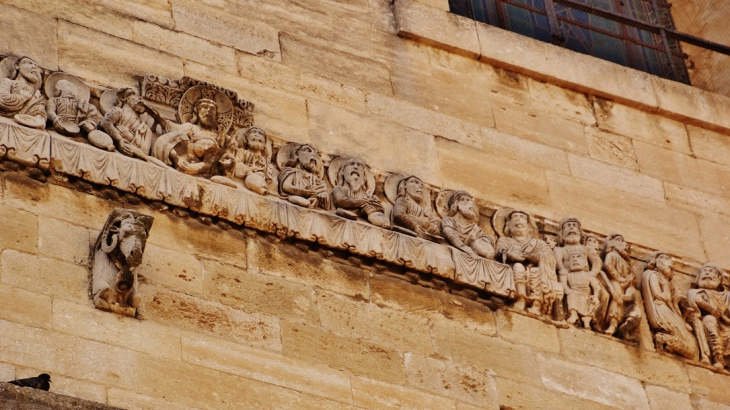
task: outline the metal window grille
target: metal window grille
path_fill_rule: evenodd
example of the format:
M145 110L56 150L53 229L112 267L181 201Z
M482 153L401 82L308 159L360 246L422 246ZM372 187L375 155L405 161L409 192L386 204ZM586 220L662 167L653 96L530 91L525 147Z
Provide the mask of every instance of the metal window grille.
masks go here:
M730 48L676 31L666 0L449 0L451 12L563 47L647 72L655 75L689 84L689 79L680 42L685 42L725 54L730 55Z

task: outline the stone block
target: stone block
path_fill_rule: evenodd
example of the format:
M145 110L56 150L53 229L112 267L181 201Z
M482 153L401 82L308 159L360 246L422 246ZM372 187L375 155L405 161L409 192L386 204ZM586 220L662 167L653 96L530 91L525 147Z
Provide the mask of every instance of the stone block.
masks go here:
M97 403L106 403L106 387L102 385L91 382L87 380L80 380L63 376L58 374L53 374L52 378L50 391L56 394L74 397ZM20 368L17 373L17 378L19 379L37 376L46 370L40 369Z
M698 217L699 223L705 250L707 256L707 260L719 263L725 268L730 268L730 256L727 251L730 244L730 218L717 215L708 214Z
M345 370L355 375L363 376L393 384L404 384L406 379L402 354L368 342L343 337L316 327L288 322L282 322L282 329L281 338L285 355L315 363L326 364L335 369Z
M96 31L59 20L58 27L59 68L90 81L114 87L137 87L139 82L135 77L150 73L176 79L183 75L183 62L180 58L143 46Z
M448 0L414 0L416 1L424 4L431 7L438 8L443 10L450 11L450 8Z
M8 364L4 363L0 363L0 378L5 381L15 380L16 379L16 375L15 366Z
M714 402L709 401L704 399L693 399L692 401L694 405L694 410L730 410L730 406Z
M690 391L689 380L685 368L681 362L663 355L645 350L635 345L630 345L607 336L584 330L571 328L558 330L563 356L579 364L592 366L676 391L686 393Z
M167 327L148 321L142 321L132 318L112 315L94 308L90 304L82 305L55 299L53 306L53 328L57 331L136 351L154 356L166 357L172 359L180 357L180 330Z
M55 19L32 13L10 5L2 4L0 8L0 24L3 28L0 34L0 54L6 54L18 57L29 56L35 60L41 67L52 70L56 70L58 66L57 23Z
M393 385L361 377L351 377L353 401L356 406L369 409L388 409L395 408L413 410L421 409L426 410L435 410L452 409L456 406L454 399L450 399L426 393L422 391L407 387Z
M285 33L280 36L282 60L286 65L296 67L357 88L374 91L386 95L392 95L393 91L391 85L389 68L382 62L330 48L330 44Z
M309 323L319 323L314 290L309 286L278 277L253 273L232 266L209 261L204 261L205 276L204 293L207 299L216 301L248 313L261 313L297 321Z
M208 301L187 295L149 286L143 286L141 289L143 300L138 312L144 319L170 327L214 336L238 343L272 351L281 351L280 329L278 319L260 314L250 314L224 306L218 303Z
M226 11L202 5L197 2L188 0L180 0L174 2L172 7L176 30L198 37L238 49L251 54L263 55L269 58L279 60L281 56L281 51L279 47L279 34L277 30L250 16L233 16Z
M661 181L657 179L632 170L599 161L589 158L573 154L568 154L568 158L571 174L576 177L591 181L636 195L645 197L656 201L663 202L665 197L663 185Z
M700 399L704 399L708 401L714 402L730 406L730 389L727 388L727 375L719 374L700 367L689 365L685 365L690 379L692 389L692 393Z
M552 84L528 78L531 105L537 109L544 110L551 114L554 114L587 125L595 124L596 120L593 114L593 105L591 99L585 94L576 92L563 87L552 85Z
M701 261L705 256L699 240L699 228L693 213L671 207L664 203L599 184L572 177L565 176L548 171L547 178L555 219L568 215L573 215L581 219L584 229L596 232L621 232L629 242L656 249L663 249L672 254L691 257Z
M621 104L602 99L595 99L594 104L597 123L600 129L622 135L660 147L686 154L691 153L686 127L683 123L655 114Z
M244 53L238 53L237 59L239 76L272 87L296 94L308 99L312 99L343 107L355 112L366 112L365 99L365 93L358 88L340 83L314 73L308 72L260 57L254 56Z
M501 309L496 311L495 315L497 320L497 331L500 338L512 343L529 345L541 350L559 353L560 351L557 328L540 320L530 317Z
M310 362L283 356L279 354L250 348L227 342L200 337L192 334L185 334L182 341L183 349L183 361L215 370L240 376L328 398L342 402L349 403L352 395L349 378L346 373L328 368L322 365L316 365Z
M318 292L317 305L320 315L323 328L340 335L354 339L363 339L384 347L402 352L417 352L423 354L433 354L433 348L429 323L428 319L399 311L380 307L368 302L354 300L326 292Z
M248 272L258 273L280 277L312 286L318 289L325 289L337 293L368 300L370 299L370 290L368 286L368 272L361 268L334 262L325 258L318 252L305 252L294 246L283 243L273 244L261 238L252 238L247 240Z
M88 271L83 267L54 259L43 258L33 255L9 250L5 250L1 256L1 275L3 284L62 299L74 301L78 303L84 303L89 300L88 287Z
M289 141L298 142L309 142L307 123L307 105L305 99L297 95L282 91L240 78L207 66L195 63L186 63L185 72L188 76L206 81L236 91L239 97L254 103L254 116L256 125L265 129L267 133Z
M474 20L453 14L446 10L438 8L413 0L397 0L394 5L397 30L399 35L408 38L452 52L474 58L478 58L481 53Z
M693 408L692 404L688 395L684 393L680 393L658 386L646 385L645 388L649 401L650 406L652 410L678 409L677 410L683 409L692 410Z
M582 54L496 27L481 23L475 23L480 46L480 59L495 66L504 67L527 75L539 80L544 81L582 93L601 96L651 110L657 106L657 101L650 75L639 71L590 56ZM605 81L606 78L621 78L621 81Z
M681 121L690 124L718 124L717 114L720 114L716 110L711 92L687 84L658 77L653 77L652 82L657 97L658 107L658 113Z
M32 213L6 206L0 204L0 218L3 222L3 228L0 234L0 249L13 249L26 252L35 253L38 251L39 234L38 231L38 218Z
M418 176L426 182L434 184L440 183L436 169L438 158L434 143L434 138L430 135L395 124L359 114L326 104L310 101L308 105L309 113L309 125L311 140L315 147L321 147L331 154L344 155L358 157L374 168L396 172L410 173ZM398 146L398 151L392 148Z
M486 409L499 409L496 384L492 373L485 370L435 359L411 353L405 354L406 372L409 384L414 387L476 405Z
M386 118L391 121L429 134L438 136L477 148L482 148L482 144L479 126L444 114L416 106L410 103L373 93L367 95L367 107L370 113Z
M46 295L42 295L10 286L0 285L0 319L6 320L28 326L43 328L49 328L51 325L51 319L52 299Z
M369 13L371 24L375 29L392 34L397 34L397 31L392 4L389 0L368 0L370 7Z
M536 371L535 356L531 347L524 345L513 344L496 337L490 337L476 333L467 327L456 321L434 321L433 331L435 349L439 355L459 364L491 370L497 376L532 385L541 385L540 376Z
M664 184L665 196L668 203L674 206L682 208L693 212L708 213L702 211L708 211L712 214L721 214L726 216L730 216L730 197L723 196L667 182Z
M563 150L580 153L588 153L588 146L585 134L584 125L578 122L562 118L534 108L508 104L500 104L494 108L494 115L497 129L503 132L525 138L535 142L555 147Z
M639 169L635 151L633 146L633 142L630 138L603 131L594 126L590 126L585 129L588 142L590 157L606 162L627 168L637 170Z
M558 394L554 391L550 391L507 379L496 377L497 391L501 408L508 410L561 410L570 409L593 410L615 410L617 407L610 406L587 400L582 399L568 394Z
M452 189L465 189L477 198L487 198L491 201L506 206L513 206L530 211L541 210L550 207L550 200L543 169L537 167L518 159L513 159L487 153L445 140L437 139L437 145L440 169L444 185Z
M94 230L93 238L89 229L51 218L40 216L38 220L39 241L38 246L41 254L54 258L70 262L79 265L87 265L90 255L90 245L94 243L96 239L97 234ZM99 230L102 226L97 227Z
M197 409L167 400L166 398L159 398L146 396L122 389L114 388L109 388L107 392L107 404L126 409L153 410L197 410Z
M39 369L49 372L56 369L55 364L55 357L57 346L54 346L55 339L52 332L34 327L27 326L0 319L0 361L4 366L13 365L17 367L27 367Z
M538 355L537 360L543 384L551 390L622 409L648 410L649 408L646 395L642 385L638 380L628 378L618 374L587 366L578 365L555 358Z
M158 50L163 50L165 52L184 59L211 66L224 71L236 73L236 54L233 48L220 46L199 38L180 32L173 31L142 21L134 21L133 26L133 42ZM219 42L217 38L213 41Z
M523 161L529 164L567 174L570 173L566 153L561 149L535 142L529 139L521 138L514 135L503 132L493 128L482 127L482 150L490 153L494 155L502 156Z
M159 247L153 244L148 244L145 248L145 252L141 263L137 269L137 273L144 276L145 281L191 295L202 295L204 286L203 277L203 265L195 256L182 252L174 251Z
M730 161L730 136L687 124L687 131L689 136L692 152L697 157L721 164L728 164Z
M286 388L278 388L270 398L271 409L284 410L354 410L354 407L340 402L325 399L321 397L303 393Z

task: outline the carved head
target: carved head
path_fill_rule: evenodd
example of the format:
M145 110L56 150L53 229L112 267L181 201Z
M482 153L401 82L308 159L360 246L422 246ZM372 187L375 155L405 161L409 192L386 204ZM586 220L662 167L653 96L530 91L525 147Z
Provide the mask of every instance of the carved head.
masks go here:
M703 265L700 269L696 279L696 287L703 289L709 289L714 290L720 288L723 283L723 279L724 273L721 267L715 263L710 262Z
M670 279L672 275L673 261L670 255L662 251L654 251L648 256L646 270L655 270L664 274Z
M462 215L466 219L470 221L474 221L478 219L479 212L471 194L465 191L456 191L450 196L448 203L448 216L454 216L458 213Z
M338 185L344 186L346 185L350 187L353 192L357 192L364 188L367 189L367 184L368 182L366 165L360 160L355 158L350 158L340 168L337 178Z
M408 177L403 179L398 183L398 191L397 198L404 197L409 198L419 203L424 202L424 185L422 181L417 177L413 176Z
M137 93L131 88L122 88L116 91L117 106L122 107L126 105L130 106L134 111L140 114L144 113L146 111L146 107L144 103Z
M552 235L545 235L544 240L548 245L550 248L551 249L555 249L558 245L558 241L556 236Z
M573 217L567 217L560 220L559 243L562 247L566 244L570 244L572 245L579 244L581 239L581 226L580 222L577 218Z
M125 209L115 209L109 217L104 227L100 236L100 248L103 252L108 253L116 252L117 255L122 257L125 265L132 268L138 266L141 262L147 238L153 221L153 217L136 213Z
M74 84L67 80L59 80L55 85L55 97L77 98L78 92L78 88Z
M606 237L603 247L604 249L604 253L607 254L615 250L621 254L625 259L628 259L628 244L625 240L622 235L617 233L613 233Z
M504 232L506 236L511 237L525 237L530 235L530 218L528 214L522 211L514 210L508 215L507 222L505 225Z
M568 255L568 264L570 272L576 272L589 270L588 269L586 256L581 252L575 252Z
M29 83L36 84L40 83L42 74L40 69L35 61L29 57L23 56L18 59L14 65L14 68L17 74L15 78L21 77L28 81Z
M601 245L600 241L597 236L591 233L588 233L583 235L581 239L581 243L585 246L591 251L596 253L600 255Z
M193 115L191 119L191 123L199 125L206 129L217 131L218 126L217 111L217 105L212 99L202 98L197 101L193 107Z
M302 144L295 150L294 154L297 160L297 163L306 171L321 175L323 168L323 163L319 152L311 146L307 144Z
M247 130L244 135L244 148L251 151L256 152L262 152L266 149L267 137L266 133L263 129L254 126Z

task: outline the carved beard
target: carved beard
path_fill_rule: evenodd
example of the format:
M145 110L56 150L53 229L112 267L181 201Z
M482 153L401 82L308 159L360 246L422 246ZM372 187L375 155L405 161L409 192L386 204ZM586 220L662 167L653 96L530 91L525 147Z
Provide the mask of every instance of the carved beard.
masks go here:
M477 219L477 215L474 212L473 206L459 205L457 207L458 212L467 220L469 221L473 221Z
M214 114L207 114L209 115L202 116L198 119L201 125L204 129L213 130L217 129L217 122Z
M574 231L570 231L564 238L564 243L570 245L574 245L580 243L580 233Z
M346 174L346 177L344 178L345 186L349 191L350 197L356 198L360 198L364 197L367 189L366 180L362 175L358 177L354 177L350 174Z
M265 143L262 143L258 141L254 141L256 142L250 142L247 147L249 151L256 153L260 153L264 150L265 146Z
M510 233L512 237L517 236L526 236L528 232L527 226L525 225L518 226L515 224L510 227Z
M628 261L630 258L627 248L620 249L616 246L614 244L613 249L613 250L617 252L624 260Z

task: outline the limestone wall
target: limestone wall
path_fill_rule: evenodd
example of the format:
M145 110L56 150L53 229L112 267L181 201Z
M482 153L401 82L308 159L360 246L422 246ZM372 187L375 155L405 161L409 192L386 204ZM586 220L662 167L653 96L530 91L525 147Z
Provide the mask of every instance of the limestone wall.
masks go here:
M416 273L319 247L213 221L181 209L170 209L111 188L39 173L5 160L0 183L0 381L51 373L51 391L129 409L330 409L423 408L444 409L730 409L730 378L674 356L588 331L549 323L438 289ZM358 156L377 169L416 174L433 185L470 191L483 205L518 207L554 222L567 214L580 217L585 229L603 234L620 231L639 253L663 248L679 260L675 284L686 290L698 265L711 259L730 269L729 99L448 15L444 1L335 0L79 1L56 2L3 0L0 6L0 54L31 55L47 70L62 70L104 87L139 86L140 75L151 73L175 79L185 75L228 88L255 104L255 123L282 140L310 143L328 154ZM88 251L113 207L132 207L155 217L140 273L143 301L136 320L94 309L88 295Z

